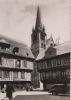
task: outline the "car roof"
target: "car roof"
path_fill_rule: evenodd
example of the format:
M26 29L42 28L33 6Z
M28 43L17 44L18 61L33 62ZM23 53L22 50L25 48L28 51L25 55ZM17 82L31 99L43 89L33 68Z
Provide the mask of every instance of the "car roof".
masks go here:
M63 85L65 84L54 84L51 86L55 86L58 85L56 86Z
M64 84L55 84L50 87L52 88L53 87L60 86L64 86Z

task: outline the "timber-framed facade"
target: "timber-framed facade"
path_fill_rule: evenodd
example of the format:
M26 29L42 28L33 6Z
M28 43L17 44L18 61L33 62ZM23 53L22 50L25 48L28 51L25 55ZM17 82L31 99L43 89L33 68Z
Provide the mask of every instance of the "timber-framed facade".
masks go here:
M26 45L13 40L7 38L3 36L0 36L0 86L1 90L4 86L5 85L9 84L7 83L12 83L13 86L17 89L17 88L21 88L21 89L25 88L26 84L31 85L31 73L33 70L33 63L34 57L31 51Z
M44 57L39 58L41 57L40 56L37 58L37 62L38 70L40 74L40 79L43 84L44 88L44 90L49 90L50 86L53 84L64 84L68 86L69 89L70 85L69 87L70 83L70 50L69 41L68 43L64 44L66 43L60 45L56 47L49 47L44 53ZM66 48L67 47L69 48ZM59 49L60 48L62 49Z

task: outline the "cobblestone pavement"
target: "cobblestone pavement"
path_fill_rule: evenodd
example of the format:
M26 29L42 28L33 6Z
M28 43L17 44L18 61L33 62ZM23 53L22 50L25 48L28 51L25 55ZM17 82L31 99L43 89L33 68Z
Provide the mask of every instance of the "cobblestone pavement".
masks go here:
M29 92L25 91L17 91L13 93L13 98L14 98L18 95L39 95L46 94L50 94L48 92L44 92L40 91L42 92L38 91L39 92L35 91L27 91ZM5 98L6 100L6 93L1 93L0 91L0 100L4 99Z
M13 100L36 100L37 97L37 100L70 100L69 96L54 96L47 92L41 91L27 91L29 92L25 91L17 91L13 93ZM6 93L1 93L0 91L0 100L8 100L6 97Z
M12 100L70 100L69 96L63 95L54 96L56 95L47 94L37 95L38 94L34 95L18 95Z

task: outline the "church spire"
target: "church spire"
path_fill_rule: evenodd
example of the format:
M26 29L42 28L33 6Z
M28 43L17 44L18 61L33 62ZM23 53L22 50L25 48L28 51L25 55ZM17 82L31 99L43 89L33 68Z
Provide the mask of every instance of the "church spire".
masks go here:
M32 39L31 47L32 53L33 53L35 57L37 57L40 51L46 48L46 37L45 28L43 24L42 26L41 20L40 9L38 5L37 9L37 13L36 20L35 28L32 29L31 39Z
M35 29L41 28L42 24L41 25L41 20L40 9L38 5L37 9L37 13L36 22Z

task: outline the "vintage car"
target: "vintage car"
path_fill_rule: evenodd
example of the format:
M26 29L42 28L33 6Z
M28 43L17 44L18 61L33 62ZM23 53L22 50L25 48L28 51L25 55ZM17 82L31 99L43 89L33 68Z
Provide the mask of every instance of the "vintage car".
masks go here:
M53 95L57 95L61 93L62 94L66 94L68 90L67 91L67 86L63 84L55 84L50 88L49 92L53 94Z

